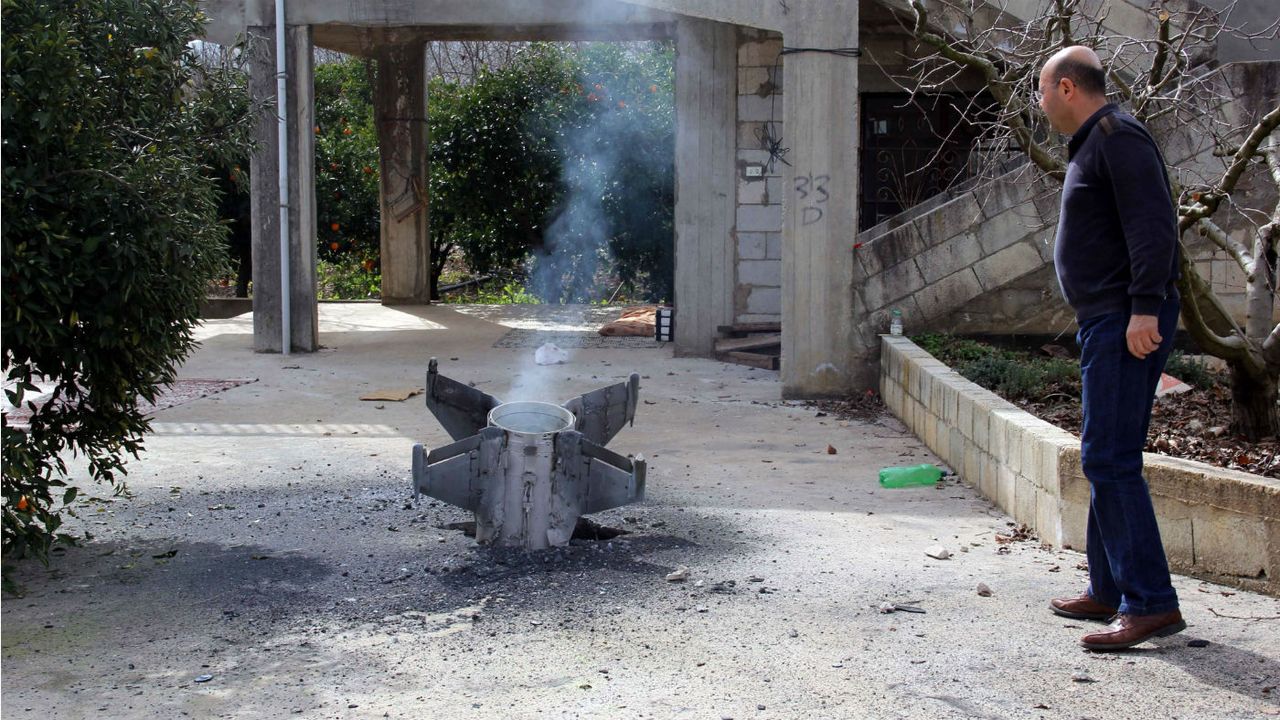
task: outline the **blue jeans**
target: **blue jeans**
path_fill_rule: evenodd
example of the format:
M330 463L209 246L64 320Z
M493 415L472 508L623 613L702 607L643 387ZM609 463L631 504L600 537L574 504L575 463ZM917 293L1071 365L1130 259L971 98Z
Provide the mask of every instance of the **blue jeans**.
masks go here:
M1082 468L1092 488L1087 534L1087 555L1090 579L1089 594L1099 603L1118 608L1121 613L1140 615L1164 613L1178 608L1147 484L1142 474L1142 455L1150 422L1154 392L1171 349L1179 311L1179 302L1167 301L1159 312L1159 331L1164 341L1157 350L1141 361L1129 353L1126 342L1129 313L1113 313L1086 320L1080 324L1081 367L1083 386Z

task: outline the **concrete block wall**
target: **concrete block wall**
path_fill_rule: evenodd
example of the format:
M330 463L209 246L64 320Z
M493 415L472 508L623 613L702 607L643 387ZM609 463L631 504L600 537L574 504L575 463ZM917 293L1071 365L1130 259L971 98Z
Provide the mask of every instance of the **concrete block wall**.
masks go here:
M1033 416L966 379L904 337L882 337L881 394L887 407L969 484L1015 519L1036 529L1042 540L1057 546L1071 545L1063 529L1058 464L1065 450L1079 443L1071 434Z
M977 301L1043 269L1052 259L1053 224L1057 208L1049 199L1045 182L1033 181L1030 169L1024 165L994 182L948 196L942 196L917 209L862 232L855 247L854 303L859 316L871 317L871 328L886 328L892 309L899 308L910 331L935 328L961 332L958 322L966 314L999 326L1007 320L988 301L984 314ZM1054 295L1042 299L1061 304Z
M737 178L736 283L734 315L737 322L781 322L782 280L783 164L770 159L769 151L762 148L760 137L767 126L775 137L781 137L783 108L782 87L781 35L742 27L739 33L737 82L736 173ZM759 175L750 174L749 169L758 169Z
M1081 467L1078 437L1035 417L959 375L904 337L882 336L881 393L886 406L969 484L1015 519L1033 528L1044 543L1083 551L1090 492ZM1166 553L1174 570L1280 596L1280 480L1216 468L1202 463L1149 454L1145 456L1145 473L1155 505Z

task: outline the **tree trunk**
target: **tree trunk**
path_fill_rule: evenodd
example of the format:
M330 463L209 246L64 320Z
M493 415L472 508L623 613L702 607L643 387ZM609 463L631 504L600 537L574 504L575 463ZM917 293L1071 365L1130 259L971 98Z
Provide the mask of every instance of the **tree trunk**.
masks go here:
M1278 385L1276 377L1260 377L1250 374L1244 366L1233 362L1231 366L1230 380L1232 399L1232 413L1230 434L1252 441L1257 441L1263 438L1280 436L1280 414L1277 410Z

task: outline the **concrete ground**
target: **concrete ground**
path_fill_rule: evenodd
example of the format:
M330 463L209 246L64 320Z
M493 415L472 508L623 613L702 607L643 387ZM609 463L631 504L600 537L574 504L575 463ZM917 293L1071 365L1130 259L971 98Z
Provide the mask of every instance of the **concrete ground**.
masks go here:
M3 714L5 718L924 718L1252 718L1280 713L1280 600L1176 576L1190 629L1123 654L1084 653L1076 641L1092 624L1052 616L1045 603L1083 588L1082 554L1042 549L1035 541L996 542L996 532L1012 532L1005 515L962 484L885 491L875 482L878 468L934 460L895 419L845 420L780 400L777 374L700 359L674 359L669 346L573 349L565 366L533 367L533 347L493 347L512 328L591 327L545 310L335 304L322 306L322 353L285 357L252 353L249 316L207 322L202 347L183 368L183 377L256 381L157 412L145 455L130 465L131 499L101 497L82 505L73 527L93 533L93 541L18 570L28 593L3 600ZM636 420L609 447L649 459L648 500L593 518L630 534L529 555L480 547L451 525L470 518L455 508L408 498L410 445L448 440L418 396L404 402L358 400L370 390L421 386L429 357L440 357L442 373L509 400L516 384L557 402L640 372L642 402ZM885 602L918 606L925 613L879 612ZM953 554L947 561L926 558L925 549L940 543ZM680 564L692 571L682 584L663 579Z

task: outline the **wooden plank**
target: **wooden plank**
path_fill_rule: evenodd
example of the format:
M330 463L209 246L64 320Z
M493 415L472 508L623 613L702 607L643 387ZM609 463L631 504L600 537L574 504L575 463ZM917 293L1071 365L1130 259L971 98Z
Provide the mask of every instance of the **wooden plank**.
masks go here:
M736 335L752 333L768 333L781 334L781 322L753 322L751 323L737 323L730 325L719 325L717 329L720 334L725 335Z
M768 355L749 352L741 352L736 351L724 353L719 356L721 360L738 364L770 370L779 370L781 357L775 355Z
M771 334L751 337L731 339L720 339L715 342L715 352L729 352L758 349L781 345L782 340L780 334Z

